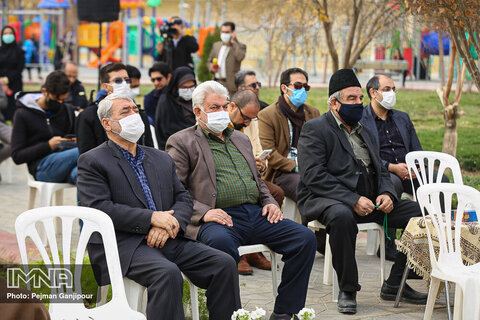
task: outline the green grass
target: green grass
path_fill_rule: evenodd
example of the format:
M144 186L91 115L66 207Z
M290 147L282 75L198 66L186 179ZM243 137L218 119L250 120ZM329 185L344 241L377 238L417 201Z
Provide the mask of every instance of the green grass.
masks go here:
M396 108L408 113L414 124L421 143L424 150L441 151L444 131L442 106L436 92L430 91L400 91L397 95ZM476 93L463 93L459 110L465 113L458 119L457 126L458 136L457 157L464 172L465 183L480 189L480 175L475 173L480 171L480 95ZM308 94L307 103L319 109L322 114L328 110L327 104L328 94L327 89L312 89ZM267 103L274 103L279 97L279 88L261 88L260 98ZM141 96L136 99L137 103L142 104L144 95L153 89L153 85L142 85L140 90ZM25 90L38 90L39 86L27 85ZM86 85L86 91L96 89L96 85ZM365 93L364 103L368 104L369 100ZM454 97L453 91L450 97Z

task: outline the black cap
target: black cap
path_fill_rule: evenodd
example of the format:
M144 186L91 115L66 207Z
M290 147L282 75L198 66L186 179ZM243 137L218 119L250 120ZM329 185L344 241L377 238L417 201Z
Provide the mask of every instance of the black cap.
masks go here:
M329 84L329 97L336 92L349 87L362 87L357 77L352 69L340 69L333 74L330 79Z

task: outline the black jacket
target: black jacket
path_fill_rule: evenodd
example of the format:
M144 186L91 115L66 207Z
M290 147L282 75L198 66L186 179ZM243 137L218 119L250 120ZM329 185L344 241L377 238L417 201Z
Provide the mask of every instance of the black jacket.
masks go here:
M76 80L70 87L69 94L66 100L64 102L73 106L75 110L82 108L82 109L86 108L88 103L84 86L83 86L79 80Z
M96 102L88 107L82 112L78 116L75 129L79 151L80 154L96 147L109 139L97 115L98 105L99 100ZM153 147L153 143L152 136L148 119L144 111L140 110L140 115L145 125L145 133L140 138L138 142L139 144Z
M196 52L199 48L198 44L195 38L191 36L186 35L181 38L176 47L173 48L173 52L172 56L173 64L171 67L172 71L179 67L183 66L187 66L194 70L194 66L191 54ZM166 48L164 47L162 54L157 55L155 61L162 61L167 62Z
M42 93L21 93L17 99L17 111L14 117L14 122L12 134L12 159L17 164L27 163L29 171L35 177L37 167L40 161L46 156L53 152L50 147L48 141L55 136L63 136L74 133L74 127L75 117L72 108L66 105L57 112L52 114L42 109L35 103L33 97L37 94L39 98Z
M311 221L319 218L322 213L331 205L342 203L353 208L360 197L356 190L360 169L353 150L345 134L338 126L331 112L327 112L321 116L305 123L302 129L298 144L298 166L301 179L297 188L298 206L304 221ZM373 134L369 129L364 127L360 134L370 153L371 161L377 175L378 195L388 192L395 202L395 192L388 172L382 164L379 154L379 150Z

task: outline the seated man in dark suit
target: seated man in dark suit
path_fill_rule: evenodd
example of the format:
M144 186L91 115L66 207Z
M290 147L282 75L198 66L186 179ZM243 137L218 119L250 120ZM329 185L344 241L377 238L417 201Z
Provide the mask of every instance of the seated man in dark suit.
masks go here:
M361 288L358 282L358 272L355 257L355 244L358 231L357 223L375 222L381 225L386 218L388 226L396 228L405 228L411 217L421 216L420 208L416 202L405 200L397 200L388 172L381 163L374 135L359 123L363 110L361 86L352 69L341 69L332 75L329 85L329 99L330 111L306 123L302 130L298 145L298 161L301 180L297 188L298 198L298 206L304 220L318 220L325 225L330 237L329 242L332 250L333 266L337 273L340 291L338 298L338 311L342 313L356 313L356 293ZM389 277L382 286L380 296L383 300L394 300L399 287L406 262L406 256L402 253L397 253ZM402 298L411 303L426 303L427 295L415 291L407 285Z
M192 198L184 188L176 175L174 162L166 153L149 147L140 147L135 141L143 134L144 126L138 112L138 108L128 96L114 94L107 97L99 103L98 116L107 134L109 140L98 147L80 156L78 163L78 189L80 201L84 206L96 208L106 213L112 218L116 233L122 274L148 288L147 319L184 319L182 300L183 281L181 271L196 285L207 290L206 296L211 318L221 320L230 318L231 314L240 307L239 287L235 261L226 254L195 241L184 235L192 214ZM88 250L92 264L101 266L94 274L100 286L108 283L108 273L105 269L103 244L100 238L94 235L90 240Z
M179 179L194 198L194 210L190 223L187 228L187 234L202 242L229 254L238 262L240 258L238 250L238 246L263 243L276 252L282 254L285 264L273 312L270 319L292 319L292 315L304 307L310 274L316 250L316 241L313 233L303 226L287 219L283 219L283 214L260 177L249 138L244 134L228 127L230 120L228 111L228 90L216 81L205 81L194 90L192 98L197 124L174 134L167 140L166 149L175 161Z
M97 116L98 104L105 97L103 96L88 107L82 112L78 116L75 129L77 138L77 145L81 154L99 145L108 140L107 136ZM102 83L102 87L106 95L114 93L119 94L123 94L131 97L132 93L130 87L132 81L127 72L126 66L120 63L115 63L104 66L100 71L100 79ZM153 142L150 127L147 116L144 111L139 111L145 128L144 133L140 138L138 142L139 144L153 147Z
M402 192L413 194L412 186L405 159L406 154L412 151L423 151L422 147L416 133L414 126L407 113L393 109L396 102L396 90L395 85L392 79L385 75L376 75L369 80L367 84L367 93L371 101L371 103L365 107L362 118L360 121L362 125L370 129L374 136L380 152L380 157L383 165L389 172L397 195L400 199ZM419 185L417 179L414 178L413 182L416 190ZM442 176L442 182L449 182L448 177Z

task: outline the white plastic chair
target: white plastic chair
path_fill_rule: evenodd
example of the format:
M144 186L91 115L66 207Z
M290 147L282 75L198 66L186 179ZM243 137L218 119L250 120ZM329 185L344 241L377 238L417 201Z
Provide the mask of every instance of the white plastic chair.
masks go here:
M2 167L6 168L4 172L2 171L4 173L2 176L2 180L8 183L12 183L13 169L14 164L12 159L11 156L0 163L0 167Z
M326 240L323 283L326 285L332 285L332 281L333 279L332 296L332 300L336 302L338 299L338 295L339 289L337 276L332 263L332 254L331 249L329 243L329 235L327 232ZM382 227L376 223L358 223L357 226L359 230L365 230L376 234L376 239L380 239L380 285L383 285L384 280L385 268L385 238L384 231ZM315 232L321 229L326 229L326 226L320 223L317 219L308 223L308 228ZM367 241L367 248L368 246L368 239ZM370 234L367 236L370 237Z
M151 133L154 146L154 148L158 149L158 142L156 136L155 127L152 125L150 125L150 129Z
M28 210L16 218L15 227L22 263L26 265L24 272L28 273L28 261L25 238L30 237L38 249L47 267L54 265L71 265L71 251L76 252L75 260L74 279L75 290L81 292L81 269L88 240L93 232L99 232L104 242L105 255L112 287L112 300L107 304L91 309L86 309L83 303L58 303L50 302L49 309L51 319L129 319L146 319L142 314L130 309L126 298L113 223L108 215L98 210L85 207L65 206L45 207ZM72 250L71 245L72 227L75 219L82 219L83 225L76 249ZM60 218L62 227L61 248L63 259L61 262L54 227L54 218ZM43 244L35 224L38 222L44 225L48 241L49 253ZM61 293L62 289L51 288L51 294Z
M287 197L284 198L284 202L283 209L284 217L296 222L300 224L302 223L301 218L301 216L297 206L297 203L293 200Z
M431 183L441 183L442 176L447 168L451 169L453 176L453 183L463 185L463 181L459 163L457 159L449 154L431 151L414 151L408 153L405 158L409 173L412 186L412 190L415 190L412 178L412 169L415 174L418 182L420 186ZM434 172L436 163L438 166L438 172L434 182ZM416 201L416 195L413 191L413 200Z
M240 246L238 249L239 255L241 256L246 254L264 252L268 252L270 255L272 278L273 296L275 297L278 295L277 290L278 287L277 282L277 264L276 253L269 248L265 245L261 244L257 244L253 245L248 245Z
M473 188L456 184L439 183L420 186L417 191L418 200L424 218L427 211L430 216L436 233L435 242L440 245L438 259L435 254L430 227L426 224L431 265L431 279L424 319L431 319L433 309L441 280L450 281L456 283L454 313L454 319L480 319L480 306L478 302L480 298L480 263L472 266L465 266L462 260L460 243L461 235L461 225L464 211L467 204L471 204L476 212L480 212L480 192ZM452 197L455 193L458 199L457 212L453 231L451 217ZM443 194L443 212L440 194Z

